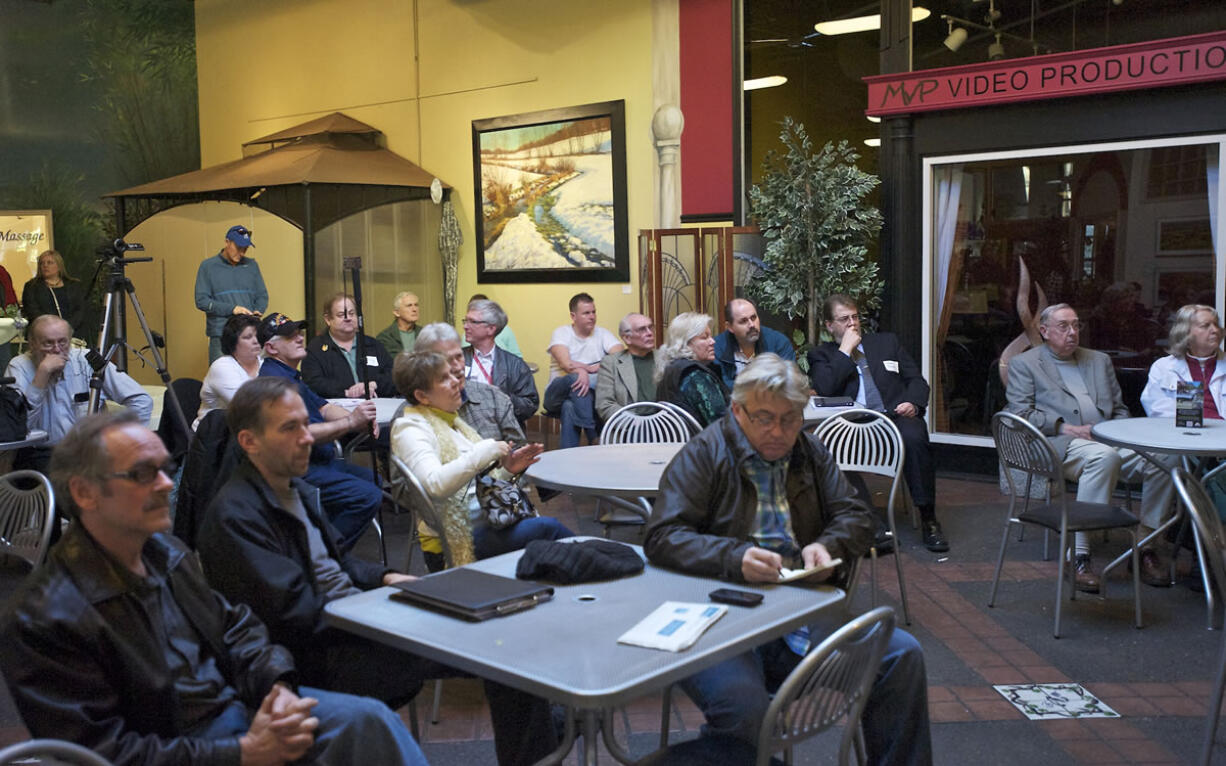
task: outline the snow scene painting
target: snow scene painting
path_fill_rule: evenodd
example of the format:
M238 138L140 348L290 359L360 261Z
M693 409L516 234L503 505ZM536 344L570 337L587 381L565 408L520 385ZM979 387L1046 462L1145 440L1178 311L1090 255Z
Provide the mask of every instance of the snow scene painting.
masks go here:
M474 173L479 209L479 264L482 281L602 281L629 278L617 274L627 266L625 230L625 175L622 101L474 122Z

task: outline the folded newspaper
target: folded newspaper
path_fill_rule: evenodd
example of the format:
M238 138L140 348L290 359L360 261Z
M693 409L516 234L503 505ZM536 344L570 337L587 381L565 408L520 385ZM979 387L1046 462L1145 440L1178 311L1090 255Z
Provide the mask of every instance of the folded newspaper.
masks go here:
M618 638L619 643L677 652L692 646L708 627L723 616L728 611L726 606L708 603L693 603L669 601L664 603L628 631Z

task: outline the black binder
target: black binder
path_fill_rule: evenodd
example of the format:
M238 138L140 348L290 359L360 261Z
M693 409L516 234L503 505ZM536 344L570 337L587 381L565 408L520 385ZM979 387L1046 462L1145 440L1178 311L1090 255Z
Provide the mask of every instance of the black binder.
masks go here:
M481 621L523 610L552 599L555 590L551 587L528 581L523 581L491 574L466 567L460 567L425 576L415 581L396 583L391 598L471 621Z
M855 400L850 397L826 396L828 397L816 396L811 396L812 403L815 408L832 407L843 407L855 405Z

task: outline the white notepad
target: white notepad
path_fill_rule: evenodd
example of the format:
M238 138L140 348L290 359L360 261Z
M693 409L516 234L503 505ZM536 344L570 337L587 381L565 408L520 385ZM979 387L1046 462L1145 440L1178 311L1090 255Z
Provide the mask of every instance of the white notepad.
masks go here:
M832 559L827 565L817 566L807 569L795 569L781 568L778 582L783 583L804 579L818 573L833 569L839 566L843 563L841 558Z
M692 646L707 628L727 612L727 606L708 603L693 603L669 601L664 603L628 631L618 638L619 643L677 652Z

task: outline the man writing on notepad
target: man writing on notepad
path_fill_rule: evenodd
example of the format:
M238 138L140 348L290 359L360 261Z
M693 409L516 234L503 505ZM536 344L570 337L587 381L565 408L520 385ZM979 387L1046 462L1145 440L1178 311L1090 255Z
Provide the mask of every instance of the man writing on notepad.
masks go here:
M651 563L697 575L753 583L777 582L783 568L816 567L840 558L849 562L864 554L872 543L874 523L868 509L854 492L821 442L801 430L809 383L796 365L766 352L755 357L736 378L729 413L689 441L664 472L643 546ZM754 744L773 691L825 633L811 625L701 672L679 684L706 715L703 737ZM894 630L861 718L870 764L928 764L932 762L923 653L917 641L903 630ZM816 573L812 579L828 579L837 569Z

